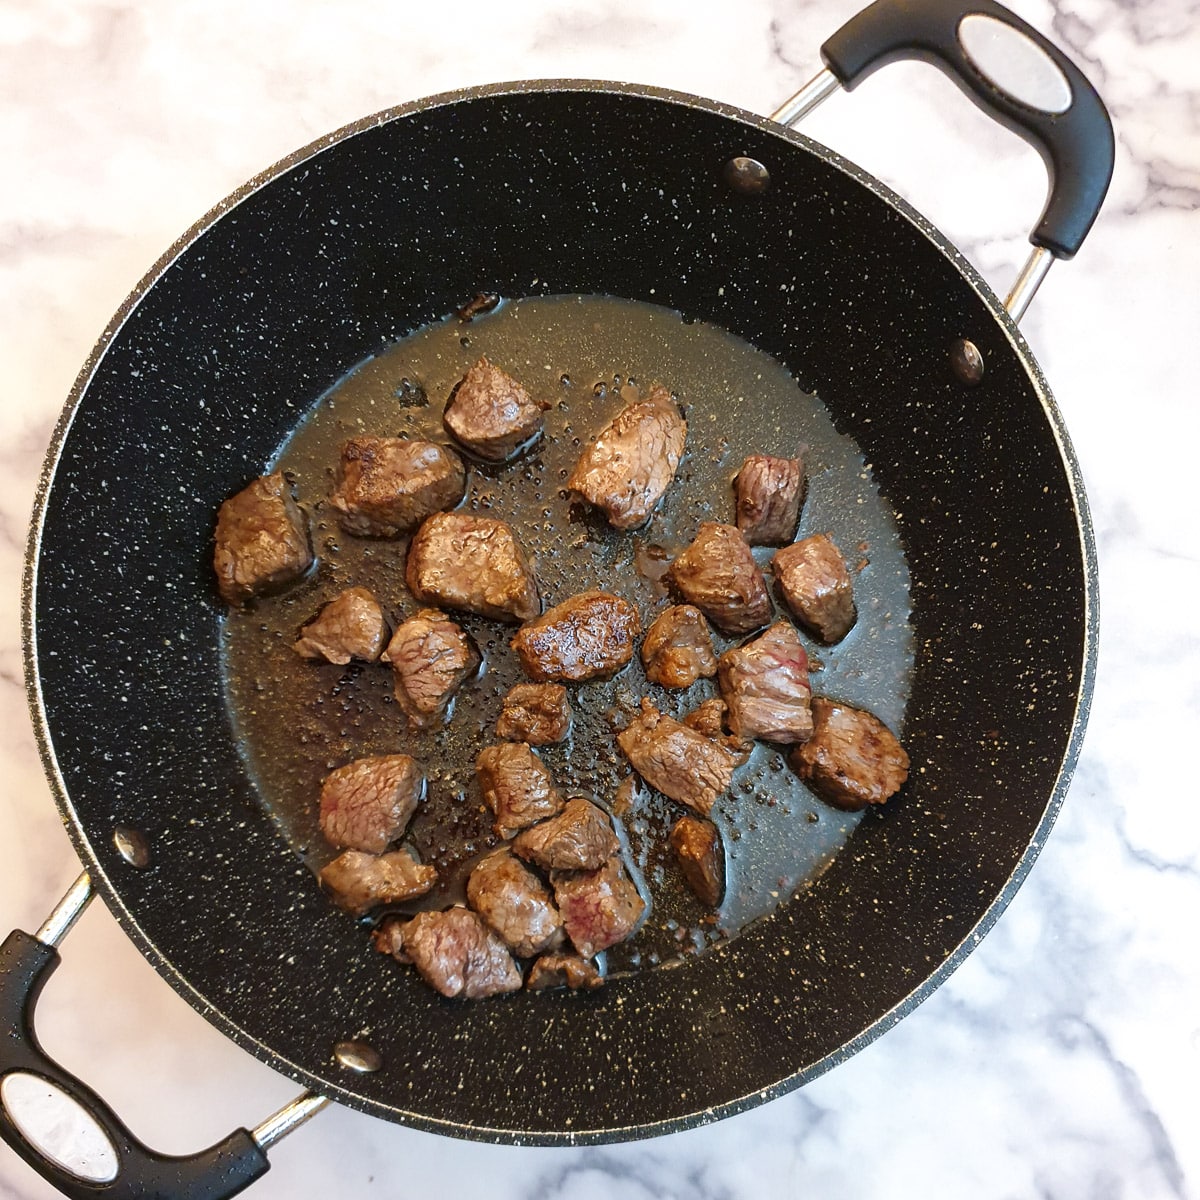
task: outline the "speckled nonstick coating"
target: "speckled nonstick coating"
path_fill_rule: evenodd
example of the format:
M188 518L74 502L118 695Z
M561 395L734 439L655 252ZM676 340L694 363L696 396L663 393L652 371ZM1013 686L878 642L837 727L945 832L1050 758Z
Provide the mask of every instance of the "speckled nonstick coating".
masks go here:
M387 112L313 145L250 183L179 241L121 309L82 373L53 440L31 535L26 600L28 681L47 769L80 854L112 910L157 969L204 1014L246 1048L304 1084L382 1117L461 1136L516 1142L607 1141L666 1132L746 1108L813 1078L876 1036L933 990L993 922L1029 868L1061 802L1080 742L1095 665L1095 554L1076 462L1042 375L998 301L953 248L888 190L823 148L743 111L650 88L555 82L478 89ZM362 943L263 815L232 740L217 661L219 607L208 561L215 508L269 460L308 404L352 365L482 289L508 295L599 291L674 307L723 326L787 363L861 445L898 514L914 584L918 663L905 733L914 773L902 796L865 820L815 887L728 945L676 969L644 972L593 994L521 994L477 1004L449 1003ZM762 197L730 193L720 172L735 153L766 162L773 184ZM334 1042L364 1034L385 1059L379 1073L354 1077L332 1061ZM974 339L988 364L983 384L967 390L951 374L947 348L960 335ZM118 823L147 831L154 865L135 871L111 844Z

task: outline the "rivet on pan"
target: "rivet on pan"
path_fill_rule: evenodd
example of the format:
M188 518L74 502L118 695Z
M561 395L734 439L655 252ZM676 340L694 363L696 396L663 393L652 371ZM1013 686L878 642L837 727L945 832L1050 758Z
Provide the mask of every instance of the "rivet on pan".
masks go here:
M339 1064L347 1069L361 1074L372 1073L380 1069L383 1061L381 1055L372 1047L364 1042L356 1040L344 1040L335 1044L333 1051L334 1058Z
M113 843L118 852L127 863L137 869L144 869L149 865L151 857L149 843L144 833L131 827L117 825L113 834Z
M966 386L974 386L980 383L984 375L984 361L981 353L973 342L965 338L959 338L954 341L950 349L950 362L951 368L957 379Z
M727 161L723 170L724 180L730 188L743 194L751 195L762 194L770 185L770 173L762 163L752 158L744 156L736 156Z

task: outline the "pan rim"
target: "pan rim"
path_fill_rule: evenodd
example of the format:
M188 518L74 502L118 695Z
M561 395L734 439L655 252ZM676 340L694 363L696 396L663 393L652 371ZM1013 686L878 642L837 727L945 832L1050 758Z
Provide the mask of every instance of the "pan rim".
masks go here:
M546 79L490 84L436 94L363 117L313 141L259 172L206 212L172 243L129 293L106 326L78 374L54 428L39 477L27 542L22 585L22 642L26 692L39 755L67 833L103 902L148 962L203 1017L242 1048L292 1080L355 1109L416 1129L477 1141L517 1145L599 1145L659 1136L712 1123L793 1091L851 1057L911 1012L945 981L996 922L1029 873L1062 807L1080 752L1092 700L1098 653L1098 570L1095 537L1079 462L1046 378L1019 329L987 282L944 234L892 189L831 149L758 114L719 101L650 85L586 79ZM327 149L382 124L481 99L545 92L607 93L657 101L730 119L803 149L871 191L914 226L953 266L992 314L1032 384L1064 463L1083 556L1084 578L1084 634L1078 696L1067 742L1047 804L1030 840L1001 889L953 951L903 999L835 1051L771 1085L722 1104L659 1121L590 1130L523 1131L463 1124L383 1105L291 1061L237 1024L186 978L144 930L107 875L79 819L57 762L42 695L36 643L36 594L42 533L61 453L79 407L108 350L147 293L203 234L255 193Z

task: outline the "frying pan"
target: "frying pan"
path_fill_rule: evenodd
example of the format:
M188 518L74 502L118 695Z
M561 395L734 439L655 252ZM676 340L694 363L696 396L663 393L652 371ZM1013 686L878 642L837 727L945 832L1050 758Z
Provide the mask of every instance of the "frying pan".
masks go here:
M121 1169L109 1183L85 1182L50 1160L0 1111L4 1139L68 1196L228 1196L267 1169L266 1148L329 1099L432 1131L513 1143L598 1142L645 1136L714 1120L803 1084L874 1038L930 993L994 921L1030 867L1061 803L1081 740L1095 664L1095 553L1077 466L1046 383L1014 324L1052 259L1072 257L1095 217L1112 169L1112 132L1096 94L1066 58L999 5L882 1L853 20L822 48L827 68L772 120L660 89L579 82L501 85L445 96L371 117L295 155L247 185L180 239L122 307L82 371L49 451L31 534L25 595L27 679L45 765L86 872L34 937L14 931L1 948L2 1074L33 1073L80 1100L110 1136ZM647 971L588 996L542 995L471 1006L444 1002L350 937L258 805L224 710L208 553L215 507L273 454L302 414L297 397L317 397L352 365L477 292L605 293L672 306L723 327L783 361L862 448L897 516L914 584L917 663L904 735L915 769L902 795L856 833L817 884L731 943L672 971ZM58 960L57 946L92 893L98 892L156 968L215 1025L308 1090L281 1114L191 1158L165 1158L139 1144L103 1101L39 1050L32 1024L37 992ZM988 110L1039 146L1053 179L1029 263L1005 305L931 226L873 178L785 127L827 95L896 56L932 57ZM1002 74L989 54L1004 28L1045 68L1034 84Z

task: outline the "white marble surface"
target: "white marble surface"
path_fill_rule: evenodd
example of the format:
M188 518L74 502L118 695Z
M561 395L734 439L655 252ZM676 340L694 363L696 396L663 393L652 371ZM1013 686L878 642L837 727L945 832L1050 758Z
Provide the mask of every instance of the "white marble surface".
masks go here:
M1154 1198L1200 1195L1200 975L1194 919L1200 903L1200 821L1194 776L1176 766L1200 720L1200 642L1195 631L1200 575L1193 454L1200 433L1193 350L1200 323L1200 34L1193 0L1014 0L1019 12L1085 60L1115 116L1120 150L1109 205L1077 261L1055 268L1024 325L1066 415L1089 485L1102 562L1102 654L1091 727L1068 803L1032 875L985 943L930 1001L852 1061L798 1093L717 1126L646 1143L588 1150L502 1149L450 1141L332 1109L272 1153L274 1168L253 1193L260 1197L472 1195L512 1198L819 1196L823 1197ZM48 797L20 686L19 583L27 519L44 445L78 368L114 308L171 239L237 184L289 150L361 114L452 86L510 78L572 75L650 81L768 112L817 66L816 46L855 8L850 0L528 2L429 6L374 0L276 5L254 0L0 0L0 770L5 868L0 875L0 923L33 929L79 868ZM47 1047L100 1089L148 1141L180 1153L263 1116L296 1089L214 1032L156 976L98 906L86 915L38 1012ZM930 68L902 65L830 103L804 127L899 188L962 245L1001 291L1025 252L1024 234L1042 200L1043 174L1035 154L987 122ZM15 1156L0 1146L0 1196L27 1200L52 1194Z

